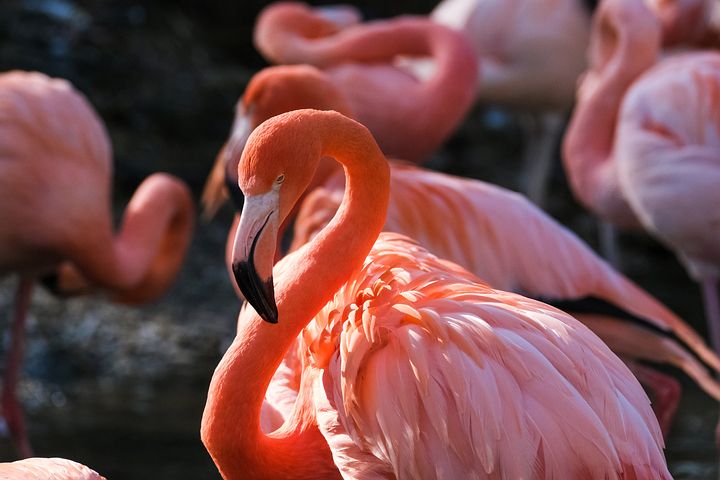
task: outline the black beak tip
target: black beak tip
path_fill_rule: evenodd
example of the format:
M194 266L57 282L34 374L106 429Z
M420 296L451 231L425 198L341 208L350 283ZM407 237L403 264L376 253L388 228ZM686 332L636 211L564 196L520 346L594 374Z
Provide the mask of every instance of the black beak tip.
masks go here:
M266 281L262 281L257 274L252 264L244 261L233 263L232 268L237 285L245 298L253 307L263 320L274 325L278 323L278 312L274 297L274 289L272 275Z

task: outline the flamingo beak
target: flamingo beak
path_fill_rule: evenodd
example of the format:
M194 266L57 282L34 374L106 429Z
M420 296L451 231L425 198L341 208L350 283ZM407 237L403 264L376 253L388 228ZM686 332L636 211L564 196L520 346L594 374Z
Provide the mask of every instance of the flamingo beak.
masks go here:
M262 319L270 323L278 323L278 311L274 295L272 271L278 227L278 218L279 196L277 190L261 195L247 196L234 241L232 267L235 279L240 290L248 302L256 311Z

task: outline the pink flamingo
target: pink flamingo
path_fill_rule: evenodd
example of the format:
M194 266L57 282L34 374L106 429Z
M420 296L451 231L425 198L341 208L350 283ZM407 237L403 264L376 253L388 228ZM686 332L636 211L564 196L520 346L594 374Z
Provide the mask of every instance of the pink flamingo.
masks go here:
M720 193L717 188L720 176L720 54L714 52L684 54L662 61L642 75L627 92L619 115L616 142L616 162L623 194L645 229L677 253L690 275L702 288L710 337L715 350L720 352L720 309L717 286L720 275L720 211L712 206L720 205Z
M536 297L565 303L589 296L601 299L642 319L654 328L672 333L715 370L720 370L720 362L692 329L644 291L607 265L573 234L519 195L483 182L450 176L391 161L391 197L385 229L410 236L434 253L459 264L497 288L520 292ZM320 71L310 66L281 66L267 68L252 78L237 109L236 128L218 158L218 164L235 170L250 132L260 123L278 113L301 107L334 109L347 113L340 94ZM704 368L679 344L652 331L615 318L590 321L591 315L579 311L578 316L606 341L614 351L633 365L633 371L652 391L663 431L668 431L679 399L679 386L673 379L642 367L632 359L673 364L686 372L708 393L719 399L720 390ZM287 222L280 226L281 238L288 222L294 221L295 227L291 251L306 243L330 221L340 204L344 188L344 177L338 163L330 159L323 159L305 192L310 192L296 215L296 209L289 214ZM264 428L269 431L289 415L298 387L299 363L292 350L272 381L263 417ZM226 248L227 265L230 269L234 235L239 217L237 215ZM544 269L535 268L541 258ZM207 184L218 181L211 176ZM223 184L212 187L219 191Z
M16 273L20 278L10 347L8 351L2 397L3 414L8 424L18 452L22 456L30 456L30 447L15 393L23 353L25 316L30 302L33 279L40 277L49 278L54 290L65 296L101 291L108 294L113 302L138 303L155 299L167 289L179 270L189 242L194 220L194 209L190 192L181 181L167 174L153 174L140 185L126 209L120 231L115 235L111 207L111 155L108 137L101 122L86 100L64 80L52 79L42 74L15 71L0 75L0 217L4 220L0 232L0 275Z
M58 458L29 458L23 460L10 463L0 463L0 478L6 479L27 480L106 480L100 474L85 466L69 460Z
M720 255L717 248L717 219L713 211L701 207L717 201L712 182L718 175L717 162L712 158L719 145L717 120L713 110L717 93L717 57L709 53L682 56L658 62L660 47L660 27L657 20L649 15L642 2L607 0L602 6L594 28L592 55L594 68L588 72L579 91L579 105L571 123L565 143L565 161L573 189L583 203L601 218L618 227L644 227L678 252L693 278L702 285L712 342L716 350L720 350L720 316L717 297L717 280Z
M321 68L343 94L354 117L370 129L387 155L418 163L425 161L457 127L471 107L478 70L473 50L461 34L420 17L400 17L395 19L352 25L334 34L327 34L323 26L329 22L313 9L302 3L278 2L266 7L258 17L254 32L255 46L274 63L307 63ZM437 66L426 81L420 81L394 62L401 56L431 57Z
M542 205L544 201L547 185L556 154L556 148L565 123L565 118L573 105L576 82L586 65L585 53L588 43L593 1L567 0L508 0L500 2L492 0L444 0L437 5L430 15L432 20L462 32L473 46L481 66L477 80L476 101L484 105L495 105L521 113L519 118L525 133L525 143L523 156L525 191L532 200Z
M477 70L475 97L478 102L505 106L530 113L524 124L528 131L528 143L525 149L525 163L529 178L527 189L532 200L541 201L558 137L563 125L563 118L573 103L576 78L585 68L584 54L588 39L590 14L578 0L542 1L515 0L501 2L482 0L446 0L429 15L431 20L459 31L468 39L482 67ZM322 14L299 3L275 2L258 15L255 30L255 43L258 50L270 61L277 63L310 63L323 68L352 61L370 61L365 52L371 50L366 45L352 51L344 47L340 34L328 28L321 28ZM410 70L417 78L426 79L439 68L416 60L403 63L395 69ZM386 151L389 155L413 159L402 152ZM417 116L407 116L402 122L414 122ZM364 24L346 29L360 31ZM372 124L359 119L375 133Z
M638 78L658 61L662 45L694 47L714 36L708 13L700 16L699 12L710 11L710 3L703 0L683 0L668 2L632 0L626 2L604 1L594 21L589 52L591 68L583 75L577 94L577 105L570 122L563 144L563 160L571 188L579 201L601 219L601 247L613 264L619 264L614 227L622 229L638 229L642 226L620 188L615 158L619 155L615 140L616 132L624 128L618 122L620 108L627 92Z
M641 74L656 62L661 42L661 32L659 23L640 0L633 0L626 2L603 1L595 19L589 52L592 68L585 73L577 93L577 106L569 124L563 145L563 155L566 173L573 192L578 200L602 220L601 240L603 249L613 263L618 264L618 255L614 246L614 233L609 224L625 229L639 228L640 224L621 191L615 161L614 137L620 105L628 88Z
M431 255L408 237L382 232L388 203L390 174L386 161L367 129L335 112L303 110L272 117L252 134L239 166L239 185L246 199L235 242L233 267L239 286L252 306L241 310L237 335L212 376L200 436L224 478L390 478L598 478L671 479L663 458L661 433L643 390L622 362L588 329L571 317L540 302L490 288L464 269ZM335 218L312 242L273 265L277 230L310 180L321 156L335 157L347 172L347 192ZM305 355L299 396L292 417L270 435L262 434L259 417L265 389L286 352L304 328Z

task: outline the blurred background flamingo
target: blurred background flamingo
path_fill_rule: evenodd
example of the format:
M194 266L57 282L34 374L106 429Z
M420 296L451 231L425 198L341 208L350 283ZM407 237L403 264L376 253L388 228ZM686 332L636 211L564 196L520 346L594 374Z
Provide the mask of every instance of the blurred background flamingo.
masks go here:
M719 168L714 156L718 147L718 122L714 107L717 84L717 58L711 54L687 54L659 61L661 26L641 1L607 1L600 8L593 33L592 53L593 67L585 77L579 92L579 106L573 117L565 142L565 161L574 192L586 206L611 225L623 228L646 228L679 253L691 276L702 285L707 317L714 347L720 349L720 311L717 298L718 257L714 211L708 211L702 206L715 203L714 182Z
M274 63L293 64L304 63L320 67L343 94L354 116L371 129L386 154L418 163L425 161L457 127L471 106L478 69L472 48L461 34L423 18L404 17L352 25L332 35L323 35L323 17L303 3L280 2L272 4L261 13L256 23L254 38L258 50ZM432 75L422 82L394 64L400 56L431 58L437 67Z
M30 300L32 281L42 276L52 289L63 296L98 292L106 293L113 301L134 304L155 299L169 287L180 267L189 243L194 220L194 209L190 192L180 180L166 174L156 174L144 181L127 207L119 233L115 235L110 202L111 154L107 135L99 119L86 100L68 82L41 74L16 71L0 75L0 156L3 228L0 232L0 274L17 273L20 279L3 386L3 412L20 456L30 456L30 449L15 392L23 353L25 319Z
M677 253L692 278L701 285L711 341L716 350L720 352L720 307L717 290L720 264L720 211L712 206L720 205L720 192L717 187L720 178L720 53L706 52L685 54L662 61L644 74L633 85L626 95L619 116L620 126L617 135L617 159L620 182L623 192L641 224L653 235Z
M87 467L72 461L59 458L31 458L10 463L0 463L0 478L8 479L27 480L106 480L101 475Z

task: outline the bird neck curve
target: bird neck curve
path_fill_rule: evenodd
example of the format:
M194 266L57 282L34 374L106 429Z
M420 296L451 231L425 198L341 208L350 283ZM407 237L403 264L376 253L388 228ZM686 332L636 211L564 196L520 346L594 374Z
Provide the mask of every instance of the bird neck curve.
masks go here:
M272 376L299 333L363 263L383 227L389 198L389 166L369 132L358 123L331 111L302 110L296 119L305 123L309 134L322 136L321 154L334 158L344 166L347 180L343 201L333 220L312 241L277 264L274 269L276 300L279 314L277 324L266 324L251 308L245 308L240 314L236 339L223 357L213 376L203 417L201 431L203 441L224 478L338 478L339 474L332 461L330 450L318 429L313 414L299 397L294 414L277 432L267 435L260 430L260 412L264 396Z
M599 189L612 185L616 189L619 184L613 160L613 150L620 107L627 91L638 77L655 63L660 49L660 26L658 22L641 2L627 2L627 10L620 13L614 12L623 8L618 2L609 2L602 6L594 20L590 47L592 68L586 72L578 91L577 105L569 125L563 147L563 159L573 191L585 205L591 208L602 195ZM616 20L624 17L624 21Z
M112 231L100 232L104 241L98 243L96 235L85 237L90 241L75 246L75 250L70 259L78 271L66 270L67 274L81 275L90 288L108 291L113 301L132 304L150 301L160 296L170 285L180 268L190 241L194 220L194 209L190 192L180 180L165 174L153 174L138 187L125 211L120 231L114 237ZM58 284L64 285L61 277Z

